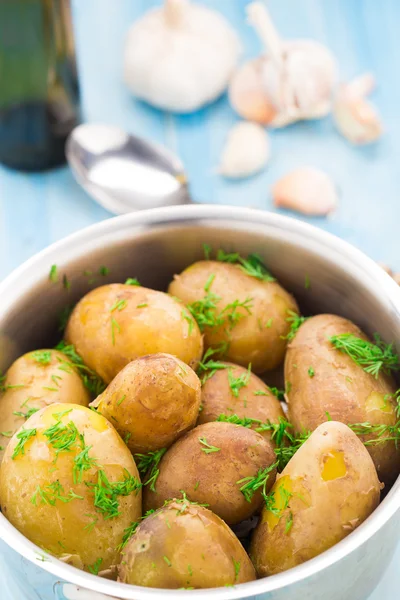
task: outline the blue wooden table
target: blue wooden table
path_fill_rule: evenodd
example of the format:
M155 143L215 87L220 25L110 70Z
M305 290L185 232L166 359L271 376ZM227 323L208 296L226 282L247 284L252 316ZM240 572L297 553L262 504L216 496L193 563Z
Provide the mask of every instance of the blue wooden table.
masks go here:
M340 202L337 212L328 219L310 219L313 223L350 241L374 258L388 263L400 271L400 237L397 230L400 219L400 83L399 74L400 52L400 2L394 0L267 0L270 10L283 37L312 37L328 45L337 57L344 80L371 69L377 78L378 88L373 98L382 113L385 124L385 135L378 144L363 148L353 148L336 133L330 118L314 123L302 123L271 133L272 157L268 169L254 178L238 182L224 181L215 171L227 132L237 118L225 98L194 115L176 116L164 114L132 99L122 83L122 57L125 33L130 23L147 8L160 3L155 0L74 0L74 12L84 114L87 120L114 124L164 144L180 155L186 166L194 198L200 201L256 207L273 211L269 190L274 181L291 168L306 164L323 168L333 177L340 190ZM49 244L80 228L110 217L109 213L93 202L76 184L67 168L32 176L0 168L0 279L27 258ZM200 0L205 4L220 9L241 35L244 47L243 58L253 56L259 51L259 44L252 30L246 25L244 15L247 0ZM372 598L390 600L397 598L400 579L397 566L400 556L400 550L385 579ZM23 573L36 584L37 598L53 599L52 579L23 563ZM23 584L14 585L2 570L0 561L0 597L5 600L24 599ZM15 565L21 566L21 560L15 555ZM0 541L0 555L6 549Z

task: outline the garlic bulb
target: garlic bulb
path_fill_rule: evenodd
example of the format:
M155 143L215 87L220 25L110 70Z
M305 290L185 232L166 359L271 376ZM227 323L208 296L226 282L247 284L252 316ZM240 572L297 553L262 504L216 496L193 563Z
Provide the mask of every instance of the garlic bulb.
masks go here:
M336 61L330 51L324 45L312 40L301 40L282 41L273 24L265 5L257 1L248 5L247 12L250 24L254 27L265 47L266 54L245 64L236 71L230 84L229 95L232 106L240 115L274 127L282 127L297 120L319 118L326 115L331 109L333 89L336 83L337 69Z
M337 204L337 193L334 184L327 174L320 170L313 167L304 167L293 170L275 183L272 189L272 195L275 206L285 208L311 216L325 216L334 210Z
M256 173L263 169L266 165L270 156L270 146L268 134L263 127L255 123L247 122L243 121L238 123L231 128L222 154L219 173L226 177L233 178L247 177Z
M376 141L382 134L382 125L381 120L376 110L373 106L366 98L373 90L375 86L375 81L373 75L368 73L355 79L351 82L340 86L336 95L333 108L333 113L335 124L342 135L353 144L366 144Z
M240 44L237 34L223 17L215 11L187 0L165 0L163 7L151 10L133 24L129 30L125 49L124 68L124 80L133 94L159 108L182 113L193 111L214 100L224 92L237 62L240 51Z

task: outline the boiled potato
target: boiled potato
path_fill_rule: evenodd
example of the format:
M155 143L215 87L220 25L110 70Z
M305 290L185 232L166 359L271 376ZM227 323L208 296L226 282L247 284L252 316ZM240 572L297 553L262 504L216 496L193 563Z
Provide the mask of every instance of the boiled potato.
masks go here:
M206 380L202 387L201 396L201 405L202 409L199 415L198 424L214 421L222 414L229 416L235 414L241 418L247 417L265 422L277 423L285 416L278 400L261 379L243 367L231 363L223 362L225 369L216 370L214 374ZM266 437L271 438L271 433L263 433Z
M350 333L363 339L367 339L364 333L353 323L341 317L333 315L317 315L304 322L289 345L285 361L285 376L290 419L296 431L312 430L329 418L348 424L363 423L394 425L397 421L395 411L395 400L391 396L397 388L392 378L380 372L378 379L368 373L349 356L334 348L329 340L332 336L344 333ZM390 435L385 433L379 444L367 446L376 467L380 480L388 484L392 483L399 473L400 451L394 441L381 442ZM364 441L378 436L372 435L363 437Z
M141 517L141 484L133 457L112 425L102 416L85 407L72 404L53 404L35 413L13 437L8 445L0 470L0 490L1 508L4 515L21 533L34 543L57 557L82 569L106 571L116 564L119 556L117 547L122 541L124 529Z
M93 369L107 384L131 361L141 356L159 352L171 353L195 369L202 354L203 346L202 337L196 323L183 305L165 293L141 287L119 284L109 284L95 289L86 294L76 306L72 313L66 328L66 339L73 344L87 366Z
M199 379L192 369L176 357L161 353L142 357L128 364L113 380L106 389L91 405L97 408L100 413L112 422L133 453L144 453L168 447L180 436L195 425L200 405L201 388Z
M183 500L171 502L143 521L139 526L124 550L123 557L119 570L119 580L125 583L155 588L176 589L181 588L200 589L227 586L255 580L254 569L248 556L239 541L227 525L217 516L205 508Z
M244 427L227 423L218 422L200 425L186 434L173 445L164 455L159 465L159 474L154 491L147 486L144 490L144 510L160 508L166 500L178 497L183 490L191 501L208 504L209 508L229 524L235 524L249 517L259 509L262 503L261 488L256 491L248 501L240 490L243 483L237 483L246 478L256 478L258 474L267 468L271 468L266 484L266 491L270 488L275 480L276 470L272 466L275 462L275 455L270 443L258 433Z
M28 417L38 410L50 404L70 402L81 405L88 406L90 399L90 395L77 371L64 354L55 350L43 349L27 353L16 360L8 370L0 394L0 462L12 435L25 423Z
M188 305L201 301L210 293L215 308L208 309L208 314L217 324L204 326L204 339L206 348L215 347L224 342L229 344L225 356L227 360L246 367L251 362L253 372L260 373L273 369L283 361L286 345L285 336L289 333L288 311L299 312L294 298L276 282L261 281L244 273L239 265L213 261L201 261L192 265L175 277L169 288L169 293L179 298ZM243 302L246 306L237 306Z
M261 519L253 535L250 553L258 575L262 577L278 573L298 565L320 554L344 538L366 519L378 505L380 497L380 485L374 465L364 445L350 429L342 423L331 421L319 426L294 456L276 480L269 496L268 508L263 508Z

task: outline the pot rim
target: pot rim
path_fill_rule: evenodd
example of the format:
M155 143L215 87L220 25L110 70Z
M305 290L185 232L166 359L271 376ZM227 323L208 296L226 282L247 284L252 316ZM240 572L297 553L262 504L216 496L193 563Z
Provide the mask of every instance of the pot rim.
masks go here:
M313 244L335 254L350 266L355 264L374 285L376 295L384 299L400 316L400 288L381 267L359 250L343 240L312 225L290 217L255 209L211 205L183 206L159 208L118 216L84 228L49 246L29 259L10 274L0 284L0 320L20 296L25 293L47 273L49 264L62 264L62 257L68 262L86 252L88 244L99 243L104 236L114 234L116 241L123 239L121 231L135 235L135 229L150 225L180 225L192 221L216 221L223 219L243 226L247 223L259 227L268 226L280 233L289 232L309 244ZM279 574L229 588L217 588L201 590L168 590L129 585L101 578L82 571L47 554L21 534L4 516L0 513L0 537L13 549L38 566L67 582L114 597L139 600L154 600L161 597L174 598L178 595L185 600L196 595L196 599L230 600L254 596L283 588L312 576L346 557L369 539L396 513L400 505L400 478L398 478L387 496L369 518L346 538L328 550L301 565Z

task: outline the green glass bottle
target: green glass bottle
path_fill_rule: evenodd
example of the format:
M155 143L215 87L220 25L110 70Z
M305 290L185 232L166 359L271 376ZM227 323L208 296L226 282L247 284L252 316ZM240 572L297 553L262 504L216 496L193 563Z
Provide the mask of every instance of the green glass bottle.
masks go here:
M12 168L30 171L44 170L65 163L64 147L67 136L79 121L79 95L69 0L0 0L0 162Z

